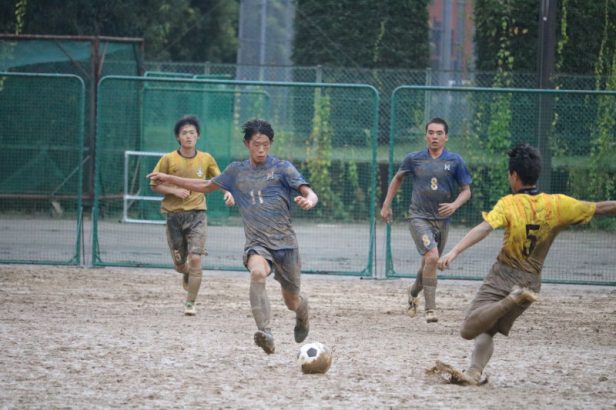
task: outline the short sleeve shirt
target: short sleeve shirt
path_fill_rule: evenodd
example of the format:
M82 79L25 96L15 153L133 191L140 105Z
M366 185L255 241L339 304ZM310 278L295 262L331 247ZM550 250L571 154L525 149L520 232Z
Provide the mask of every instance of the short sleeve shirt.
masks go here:
M440 216L438 210L439 204L453 202L460 186L471 185L472 178L461 156L445 149L438 158L432 158L427 148L423 150L407 154L403 160L398 172L412 176L412 196L409 211L410 217L436 220L448 218Z
M183 156L177 150L164 155L159 161L152 172L162 172L168 174L186 178L199 179L210 179L220 174L220 170L213 156L206 152L197 151L195 156L191 158L187 158ZM191 192L187 198L183 199L173 195L165 195L161 204L161 211L165 213L180 212L196 210L207 210L205 195L197 192ZM156 185L153 181L150 185Z
M588 223L595 214L596 204L577 200L562 194L539 194L533 195L522 193L502 197L490 212L483 212L483 218L493 229L504 228L505 232L502 247L497 259L502 263L519 270L540 274L546 257L553 241L560 231L570 225Z
M286 249L293 249L298 247L295 233L291 224L290 205L292 201L292 193L299 190L302 185L309 185L295 167L288 161L269 156L264 163L255 166L248 160L232 163L218 176L214 178L213 182L223 189L232 193L238 206L243 219L247 248L257 245L273 250Z

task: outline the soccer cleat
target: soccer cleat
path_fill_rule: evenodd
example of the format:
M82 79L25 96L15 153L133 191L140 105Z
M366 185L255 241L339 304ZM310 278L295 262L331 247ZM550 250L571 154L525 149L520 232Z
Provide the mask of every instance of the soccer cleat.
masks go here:
M188 273L183 273L182 284L184 290L187 291L188 291L189 275Z
M254 335L254 340L256 345L260 347L268 354L272 354L275 350L274 339L270 329L265 329L263 330L258 330Z
M190 301L186 301L185 303L185 307L184 314L188 316L192 316L196 315L196 310L195 303Z
M426 316L426 322L429 323L433 323L438 322L438 318L436 314L433 310L427 310L425 314Z
M307 316L305 319L296 318L296 324L294 330L294 337L296 342L298 343L303 342L306 338L309 332L309 320Z
M538 294L530 290L530 289L517 286L514 286L511 291L510 295L516 303L520 304L526 302L532 303L538 300Z
M408 302L407 315L410 317L415 317L417 313L418 299L418 297L414 297L409 294Z
M444 377L449 383L463 385L478 386L487 383L487 377L482 380L480 372L470 369L463 372L450 365L437 360L433 370L444 376Z

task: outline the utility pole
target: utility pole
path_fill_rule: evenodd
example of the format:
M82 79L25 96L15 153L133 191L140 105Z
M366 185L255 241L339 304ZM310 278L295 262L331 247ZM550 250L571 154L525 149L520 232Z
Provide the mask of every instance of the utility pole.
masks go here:
M555 62L556 34L556 20L557 0L541 0L540 8L539 24L537 74L538 72L538 88L543 89L554 89L553 78ZM542 156L542 170L538 185L545 192L551 192L551 153L549 143L552 126L553 112L553 94L540 94L538 100L538 119L537 136L538 148Z

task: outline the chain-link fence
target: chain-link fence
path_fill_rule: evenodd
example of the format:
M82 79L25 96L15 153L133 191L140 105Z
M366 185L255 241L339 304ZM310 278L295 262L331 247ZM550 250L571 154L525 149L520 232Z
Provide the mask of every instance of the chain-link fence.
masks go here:
M0 253L0 263L81 264L81 258L82 198L84 101L85 89L81 79L72 75L16 74L0 73L0 199L0 230L2 234Z
M251 82L125 77L106 77L99 86L96 199L93 216L93 264L99 265L146 266L172 266L163 227L155 222L162 222L156 194L151 191L145 175L153 169L161 154L178 148L172 129L177 119L186 114L195 114L203 121L198 149L212 153L222 169L232 161L246 159L248 154L243 143L242 124L249 119L260 117L272 122L275 132L273 155L290 160L304 175L319 195L320 205L309 213L292 205L292 213L300 247L304 271L339 274L372 275L375 225L376 139L378 124L378 94L373 87L362 85ZM205 267L211 269L243 269L241 259L244 243L243 227L237 209L224 207L221 193L208 194L208 255L205 259Z
M481 221L481 211L489 211L500 197L509 193L507 178L507 150L516 143L527 142L540 148L543 158L543 169L539 184L541 191L562 193L587 200L603 200L616 198L616 121L616 92L527 90L511 89L473 89L421 87L400 87L393 93L390 138L390 179L406 153L425 148L424 125L432 117L444 117L449 123L448 149L461 154L473 174L472 199L453 215L448 250L458 241L466 229L453 229L457 226L469 227ZM616 247L616 224L613 218L595 218L589 227L578 227L560 235L546 261L542 279L549 282L616 283L616 255L613 251ZM419 258L412 242L404 216L410 200L410 182L406 181L393 206L397 221L388 231L386 272L388 276L413 276L419 267ZM501 240L500 233L496 233L461 257L454 269L442 276L454 278L481 278L487 273L497 254Z

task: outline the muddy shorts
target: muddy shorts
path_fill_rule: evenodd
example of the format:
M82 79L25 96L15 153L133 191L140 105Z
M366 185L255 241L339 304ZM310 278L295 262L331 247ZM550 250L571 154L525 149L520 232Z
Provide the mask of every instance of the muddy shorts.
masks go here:
M301 281L301 263L298 248L290 249L272 250L259 246L254 246L249 248L245 249L243 258L244 266L247 266L249 255L256 254L261 256L267 260L274 274L274 278L280 283L283 289L295 294L299 294Z
M410 219L409 226L410 232L418 251L422 256L432 249L438 247L439 256L441 255L444 249L447 240L449 227L449 220L432 220L417 218Z
M207 215L205 211L188 211L186 212L167 213L166 233L168 245L175 265L181 265L186 262L188 254L208 255L205 247L207 224Z
M498 302L508 296L514 285L528 288L537 293L540 291L541 283L540 275L515 269L506 265L496 262L484 280L484 282L478 291L467 312L466 317L476 309L490 303ZM494 334L497 332L507 336L515 321L531 304L526 302L499 319L489 333Z

